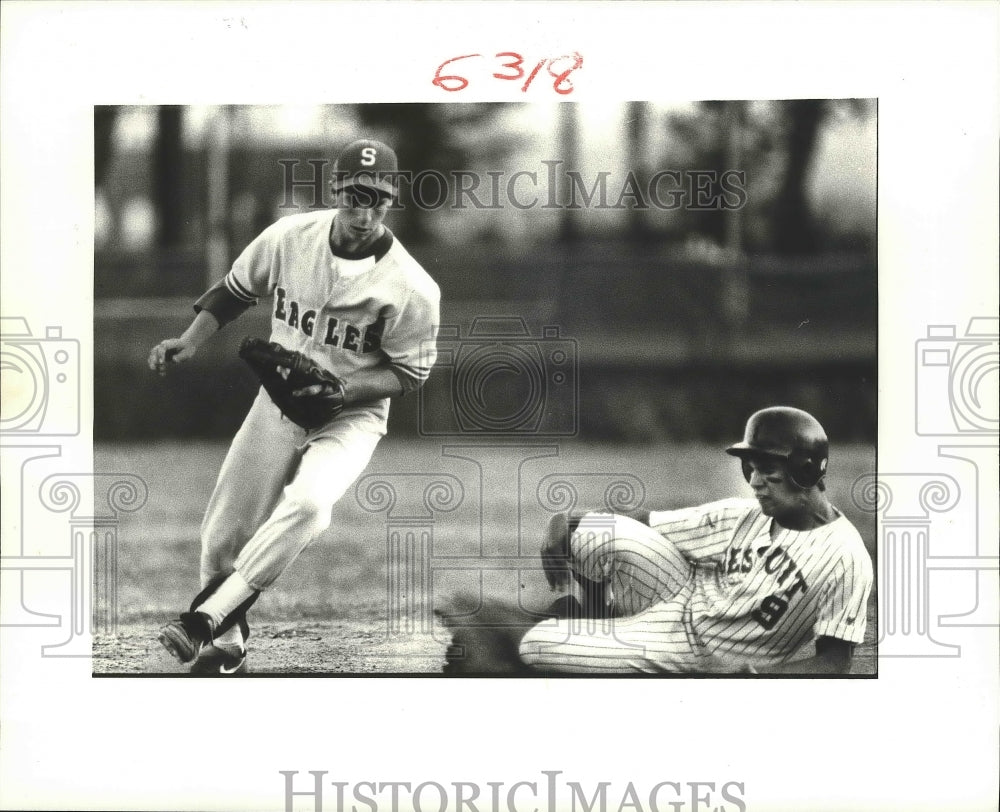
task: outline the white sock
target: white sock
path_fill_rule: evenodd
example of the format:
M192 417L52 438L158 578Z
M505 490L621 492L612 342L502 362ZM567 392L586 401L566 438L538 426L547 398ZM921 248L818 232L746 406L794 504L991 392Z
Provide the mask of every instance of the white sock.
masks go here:
M256 591L248 585L239 572L233 572L207 600L197 607L197 611L206 614L212 619L214 628L218 627L228 615L253 595Z
M222 634L218 635L214 638L214 643L219 646L244 648L244 640L240 628L238 624L234 624L231 628Z

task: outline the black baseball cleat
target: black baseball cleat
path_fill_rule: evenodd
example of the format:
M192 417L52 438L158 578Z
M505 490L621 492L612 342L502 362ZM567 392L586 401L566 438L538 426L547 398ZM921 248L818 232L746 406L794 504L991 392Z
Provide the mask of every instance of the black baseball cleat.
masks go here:
M190 674L202 676L224 676L241 675L247 673L247 667L246 663L247 653L245 647L239 646L227 646L215 644L211 644L202 649L197 658L190 668Z
M212 622L208 615L200 612L186 612L163 626L158 633L157 639L168 652L182 663L188 663L195 659L203 648L211 644L213 638L212 631Z

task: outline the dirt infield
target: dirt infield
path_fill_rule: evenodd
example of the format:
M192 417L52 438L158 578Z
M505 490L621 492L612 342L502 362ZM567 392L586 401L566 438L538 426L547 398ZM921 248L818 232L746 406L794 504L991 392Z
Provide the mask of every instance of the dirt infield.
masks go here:
M445 644L428 634L389 639L375 628L374 622L302 620L255 624L252 634L248 669L251 673L264 675L351 674L440 674L444 661ZM155 640L155 624L132 623L121 628L116 636L101 635L94 639L94 674L140 674L185 675L187 669L165 653Z
M473 464L449 456L440 444L387 442L379 448L366 474L335 508L332 527L302 554L252 610L249 668L256 675L439 674L449 638L430 611L455 591L474 591L540 609L553 599L532 559L546 514L537 501L547 497L541 486L555 472L579 484L581 494L588 480L623 471L637 481L645 506L666 507L693 504L741 492L745 485L726 457L710 446L681 446L645 448L564 445L547 458L507 465L494 460ZM117 633L95 634L93 668L95 675L181 675L187 671L164 653L154 638L160 624L186 607L197 586L199 521L227 447L224 443L189 442L95 447L95 471L128 473L141 477L149 490L145 506L122 517L118 532ZM875 548L875 520L852 505L849 488L858 476L875 469L870 448L834 448L830 488L833 500L857 526L870 552ZM447 505L431 528L434 543L407 547L402 560L394 520L405 509L416 516L438 506L439 492L411 504L405 502L411 484L450 481L457 507ZM875 674L875 595L869 603L867 639L857 652L853 674ZM380 503L377 484L383 476L397 488L393 504ZM529 565L508 569L494 563L521 550Z
M377 622L306 620L255 624L247 667L250 673L269 676L288 675L439 675L444 664L445 632L438 627L432 634L412 635L390 639L375 629ZM188 670L165 653L155 640L156 623L130 623L120 628L117 636L95 635L93 667L96 675L149 675L184 676ZM857 649L851 673L855 675L875 674L874 604L869 609L869 623L865 643Z

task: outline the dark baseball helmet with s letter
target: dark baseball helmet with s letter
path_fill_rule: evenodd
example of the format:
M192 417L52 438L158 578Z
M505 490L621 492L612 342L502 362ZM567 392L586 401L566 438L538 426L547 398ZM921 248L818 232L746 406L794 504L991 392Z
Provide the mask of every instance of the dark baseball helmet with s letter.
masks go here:
M821 424L807 412L787 406L777 406L761 410L753 414L747 421L743 441L726 448L727 453L743 460L743 474L749 482L751 472L747 461L754 457L769 457L783 460L792 481L799 487L804 489L816 486L826 473L828 464L829 448L828 438Z

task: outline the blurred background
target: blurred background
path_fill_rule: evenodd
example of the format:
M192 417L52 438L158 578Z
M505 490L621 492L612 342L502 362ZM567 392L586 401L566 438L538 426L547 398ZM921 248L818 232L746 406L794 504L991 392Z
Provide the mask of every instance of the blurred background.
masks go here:
M193 300L225 273L242 248L276 218L330 204L309 180L330 172L338 150L357 137L376 137L396 147L403 170L440 172L454 185L438 195L433 181L422 186L424 200L444 197L440 205L418 207L408 186L385 222L442 287L442 321L465 337L477 316L520 316L534 337L551 325L576 344L579 370L579 438L647 444L734 440L751 410L780 401L813 411L838 442L874 444L876 420L876 105L874 99L656 103L452 104L95 107L95 441L230 437L240 423L257 386L234 354L242 335L268 335L270 302L263 302L227 328L191 363L162 380L144 367L149 347L188 326ZM743 172L741 206L697 205L693 195L671 209L640 203L645 182L662 170L708 174L707 196L720 201L717 177L728 171ZM566 172L577 172L588 192L604 173L608 205L566 206L571 182ZM417 436L417 398L404 398L392 407L391 437ZM456 171L482 178L477 204L457 191ZM516 171L536 174L517 183L517 199L534 207L512 206L503 190ZM490 172L501 178L499 206L491 205ZM626 189L632 176L640 197Z

